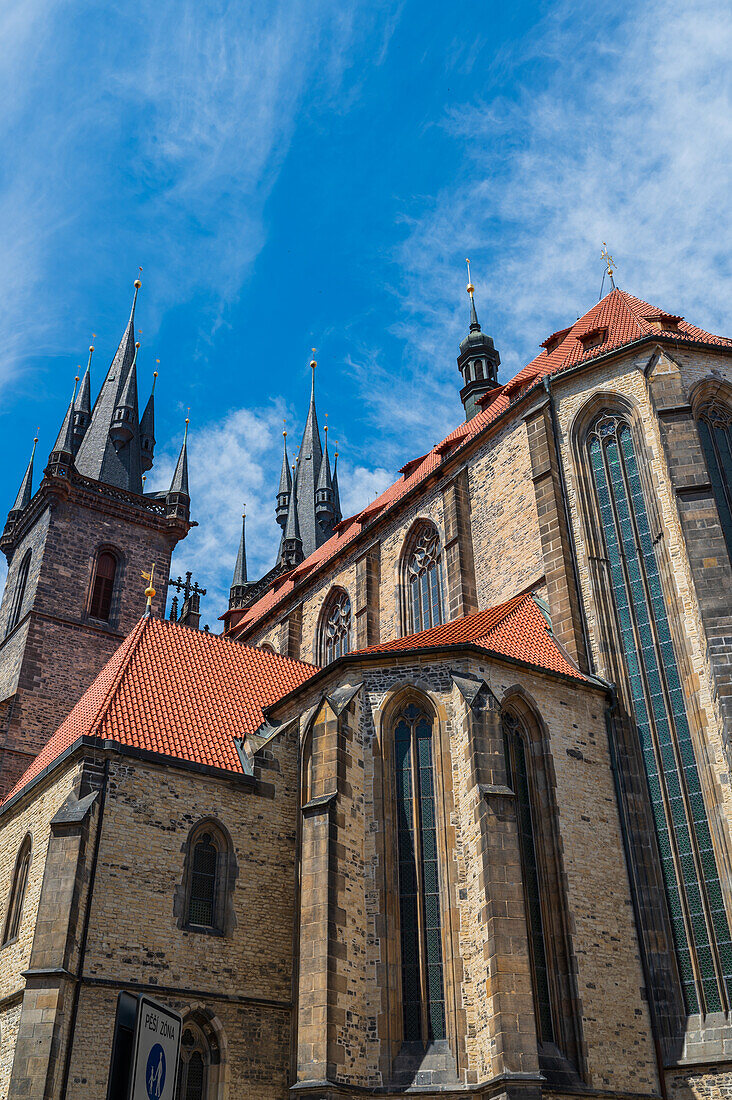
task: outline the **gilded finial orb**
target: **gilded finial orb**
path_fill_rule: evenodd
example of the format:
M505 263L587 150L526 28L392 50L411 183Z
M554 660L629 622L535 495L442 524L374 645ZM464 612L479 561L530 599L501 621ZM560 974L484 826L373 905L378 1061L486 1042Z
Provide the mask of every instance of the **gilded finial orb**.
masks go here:
M139 290L141 287L141 281L138 279L136 279L133 284L135 289Z
M141 345L139 340L135 343L135 347L138 349L139 349Z
M469 295L473 294L475 289L472 283L471 275L470 270L470 262L469 258L466 258L467 271L468 277L467 291Z
M316 348L311 348L312 355L310 365L311 369L315 370L317 363L315 358L316 352Z
M90 353L92 353L95 349L94 345L90 345L89 348Z

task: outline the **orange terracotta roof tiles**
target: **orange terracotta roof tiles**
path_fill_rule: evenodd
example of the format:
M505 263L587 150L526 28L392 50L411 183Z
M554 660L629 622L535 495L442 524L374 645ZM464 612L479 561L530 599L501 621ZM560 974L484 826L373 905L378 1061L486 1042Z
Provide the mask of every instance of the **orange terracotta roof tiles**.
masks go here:
M410 636L394 639L359 652L368 653L393 653L423 648L472 643L492 653L531 664L543 669L581 680L588 679L571 662L555 640L542 613L530 593L522 593L501 604Z
M545 350L506 383L485 395L483 410L466 423L461 423L439 444L425 455L407 462L400 471L404 476L387 489L357 516L345 518L336 526L334 536L305 560L311 575L334 558L361 533L363 527L437 472L446 454L452 455L459 446L466 445L502 414L532 386L543 378L648 337L669 337L681 342L699 342L732 348L732 340L711 334L680 319L674 329L666 331L658 329L658 318L671 322L675 315L664 313L657 308L616 288L607 295L572 326L559 330L544 342ZM250 607L234 628L235 635L247 631L293 591L298 574L290 573L266 591L262 597ZM606 333L602 342L590 348L583 345L582 338L591 332ZM556 339L557 343L550 353L545 349Z
M310 678L317 670L312 666L160 619L142 618L7 797L12 797L82 736L89 736L239 773L242 768L232 739L257 730L263 722L263 709Z

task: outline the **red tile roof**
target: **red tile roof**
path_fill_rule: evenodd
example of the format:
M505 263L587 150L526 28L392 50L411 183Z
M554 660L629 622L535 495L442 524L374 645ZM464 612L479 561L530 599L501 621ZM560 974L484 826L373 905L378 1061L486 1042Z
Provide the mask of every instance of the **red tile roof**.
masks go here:
M587 679L570 660L557 643L548 626L547 621L530 593L522 593L501 604L413 635L395 639L360 651L364 653L392 653L430 647L436 647L471 643L490 652L534 665L540 668L582 680Z
M239 773L243 770L232 739L257 730L263 722L263 709L310 678L317 671L313 666L155 618L144 618L138 623L10 793L11 798L82 736L89 736Z
M648 337L671 338L678 342L699 342L732 348L732 340L713 335L680 319L675 330L659 331L648 318L659 318L671 322L675 315L667 314L655 307L618 289L614 289L573 325L554 334L560 341L550 354L545 350L509 381L489 394L483 411L466 423L461 423L440 443L424 456L407 462L401 469L402 477L368 505L365 511L338 524L335 534L294 571L280 578L251 606L233 629L236 635L246 631L288 597L298 579L317 571L334 558L372 522L416 487L438 471L442 463L462 445L467 445L523 395L532 386L543 378ZM598 330L606 330L603 342L591 348L585 348L581 337ZM220 617L228 621L230 612Z

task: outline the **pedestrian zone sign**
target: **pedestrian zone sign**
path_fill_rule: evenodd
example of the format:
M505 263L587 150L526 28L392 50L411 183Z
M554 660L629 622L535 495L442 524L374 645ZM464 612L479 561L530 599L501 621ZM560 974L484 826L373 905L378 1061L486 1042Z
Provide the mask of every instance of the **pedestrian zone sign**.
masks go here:
M180 1015L143 994L139 999L133 1057L130 1095L130 1100L174 1100L180 1050L182 1019Z

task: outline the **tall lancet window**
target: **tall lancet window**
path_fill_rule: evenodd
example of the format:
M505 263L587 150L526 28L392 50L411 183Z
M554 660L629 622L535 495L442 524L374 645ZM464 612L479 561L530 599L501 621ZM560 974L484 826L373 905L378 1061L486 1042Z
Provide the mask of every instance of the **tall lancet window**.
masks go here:
M330 595L326 603L321 621L320 660L322 664L327 664L346 654L350 651L351 621L352 617L350 597L343 589L335 589Z
M629 425L621 416L603 414L595 423L587 441L604 537L614 602L629 688L648 782L677 957L687 1008L689 1012L727 1010L730 1005L728 983L732 973L732 944L692 740L635 450Z
M398 841L403 1023L405 1042L441 1040L446 1037L445 1008L433 763L432 719L411 702L397 717L394 729L394 746Z
M732 409L715 401L703 408L699 416L698 425L714 495L729 555L732 560Z
M537 1036L540 1042L554 1042L554 1030L545 937L530 790L525 748L518 720L508 712L503 718L504 744L508 783L516 797L517 818L522 875L524 891Z
M442 557L439 533L432 523L424 523L416 530L407 555L405 580L408 592L408 629L410 633L415 633L443 623L442 571Z

